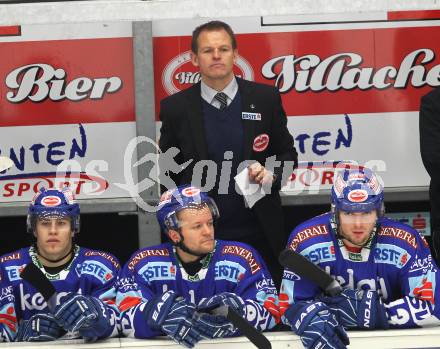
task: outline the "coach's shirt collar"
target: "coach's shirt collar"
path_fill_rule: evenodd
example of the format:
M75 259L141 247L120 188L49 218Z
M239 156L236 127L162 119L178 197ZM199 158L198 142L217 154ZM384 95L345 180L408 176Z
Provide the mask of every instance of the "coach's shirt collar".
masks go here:
M235 76L231 81L222 91L218 91L212 88L207 85L201 80L201 97L208 103L219 109L220 109L220 102L214 98L217 93L222 92L226 94L228 98L227 99L227 103L229 107L229 105L235 97L235 96L238 91L238 84Z

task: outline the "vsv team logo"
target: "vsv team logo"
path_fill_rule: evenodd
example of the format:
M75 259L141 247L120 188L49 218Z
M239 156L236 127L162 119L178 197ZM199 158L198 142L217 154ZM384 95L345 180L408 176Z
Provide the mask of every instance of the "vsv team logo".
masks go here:
M163 71L162 76L162 85L168 95L171 95L184 89L200 81L201 77L198 68L194 67L191 62L191 51L186 51L171 59ZM254 81L254 74L252 66L244 57L237 55L234 68L234 73L244 79Z

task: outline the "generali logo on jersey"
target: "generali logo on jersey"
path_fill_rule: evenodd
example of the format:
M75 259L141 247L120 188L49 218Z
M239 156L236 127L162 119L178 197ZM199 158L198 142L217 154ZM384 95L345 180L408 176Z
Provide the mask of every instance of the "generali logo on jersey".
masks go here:
M162 74L162 85L168 95L170 95L180 91L200 81L201 77L197 67L193 66L191 62L191 51L187 51L172 58L166 66ZM254 74L251 64L243 57L238 54L234 67L234 74L247 80L254 80Z

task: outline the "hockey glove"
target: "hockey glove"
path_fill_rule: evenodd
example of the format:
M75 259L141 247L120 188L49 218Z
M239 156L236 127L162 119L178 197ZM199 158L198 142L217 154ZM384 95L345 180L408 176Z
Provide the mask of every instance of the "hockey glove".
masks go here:
M205 313L196 313L193 319L193 325L198 332L206 339L211 339L229 337L234 335L238 335L238 329L234 327L232 323L227 320L225 316L217 315L213 315Z
M156 330L161 330L169 337L178 343L190 348L194 347L195 344L203 338L193 325L192 319L195 312L195 306L191 304L181 297L178 297L174 291L169 291L157 296L149 301L146 306L144 312L147 322L151 329Z
M353 290L346 288L339 295L331 297L332 296L323 296L319 297L319 300L325 303L336 315L340 323L346 328L356 328L368 330L377 329L386 329L389 327L385 308L377 292L369 290L365 291L361 290Z
M235 310L239 314L244 317L245 315L245 304L242 298L232 293L224 292L217 295L215 295L210 298L202 300L199 304L197 308L198 312L210 312L215 309L221 306L228 306Z
M57 322L61 326L66 330L71 332L78 331L83 338L93 341L97 339L106 337L111 333L112 327L110 323L110 317L103 303L99 300L91 296L86 296L74 293L71 293L61 299L61 303L55 308L54 315Z
M31 341L29 342L38 341L50 341L55 340L62 336L65 332L62 327L59 326L52 314L46 314L41 313L33 315L29 320L25 320L20 323L15 341Z
M284 315L289 321L294 332L300 337L303 344L306 349L345 349L349 342L348 337L343 327L338 322L335 316L325 304L321 302L312 302L300 301L291 305L286 311Z

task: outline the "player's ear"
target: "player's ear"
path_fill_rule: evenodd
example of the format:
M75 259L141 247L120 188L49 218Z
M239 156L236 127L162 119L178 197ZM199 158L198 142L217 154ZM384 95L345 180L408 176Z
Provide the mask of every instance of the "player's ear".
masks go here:
M170 229L169 231L168 229L168 235L171 241L176 244L180 242L180 234L175 230Z

